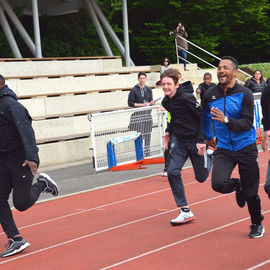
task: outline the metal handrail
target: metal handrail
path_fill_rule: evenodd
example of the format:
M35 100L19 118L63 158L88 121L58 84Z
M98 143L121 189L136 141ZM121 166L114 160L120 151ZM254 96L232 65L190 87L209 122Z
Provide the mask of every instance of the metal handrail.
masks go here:
M189 54L203 62L212 67L217 69L218 68L205 60L196 55L185 49L180 46L177 45L177 41L175 37L176 54L177 56L177 62L179 65L179 58L186 61L186 62L191 63L185 59L184 59L178 55L178 48L180 48L185 51ZM203 52L213 57L218 60L220 60L222 59L204 49L190 41L179 35L176 36L186 41L189 44L197 48ZM250 77L252 77L251 75L242 70L238 68L238 71L241 73ZM245 83L238 79L236 79L242 83ZM174 34L172 33L174 32L170 32L170 35ZM198 67L198 68L203 70L202 68Z

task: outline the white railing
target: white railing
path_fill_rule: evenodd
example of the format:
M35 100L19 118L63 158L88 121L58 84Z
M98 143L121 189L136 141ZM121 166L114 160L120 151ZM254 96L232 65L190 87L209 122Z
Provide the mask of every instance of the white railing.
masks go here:
M178 53L179 49L183 50L189 54L203 62L209 66L214 68L217 69L217 67L210 63L198 56L185 49L180 46L177 45L177 38L175 38L175 44L176 50L177 62L179 65L179 59L185 60L188 63L192 63L186 59L182 58ZM196 48L214 58L219 61L222 59L204 49L190 41L179 35L177 35L177 37L182 39L187 42L188 42L189 45L191 45ZM239 72L249 77L253 77L251 75L240 69L238 69ZM237 79L239 82L244 84L245 83L238 79ZM173 32L170 32L170 35L173 35ZM203 68L200 68L198 65L198 68L203 70Z

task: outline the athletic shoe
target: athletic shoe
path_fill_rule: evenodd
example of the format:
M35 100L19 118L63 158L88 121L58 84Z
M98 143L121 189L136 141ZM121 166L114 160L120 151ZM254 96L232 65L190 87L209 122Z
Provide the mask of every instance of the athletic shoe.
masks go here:
M23 239L21 240L17 240L9 239L8 244L7 243L8 247L7 250L1 254L1 257L6 257L14 255L18 253L19 253L31 245Z
M166 170L164 170L161 174L162 177L167 177L168 175Z
M44 188L43 192L51 193L52 195L57 196L59 192L58 186L57 185L48 175L44 173L40 173L37 179L38 182L42 182L45 183L46 187Z
M190 222L194 220L195 218L194 214L191 211L191 210L188 212L186 212L181 209L181 210L177 218L170 221L171 225L175 226Z
M214 152L215 150L216 149L210 146L208 146L206 151L208 155L212 155Z
M244 193L242 190L242 188L240 180L241 179L235 178L230 179L236 182L236 191L235 195L236 197L236 201L239 207L242 208L245 206L246 202L245 198Z
M265 231L264 227L261 225L252 224L250 227L251 230L248 236L250 237L248 238L258 238L262 237Z

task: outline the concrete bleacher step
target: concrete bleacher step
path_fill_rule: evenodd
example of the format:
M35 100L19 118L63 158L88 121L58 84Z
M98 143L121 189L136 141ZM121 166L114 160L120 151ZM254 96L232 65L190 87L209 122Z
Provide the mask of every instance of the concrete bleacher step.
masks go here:
M121 57L99 57L88 59L79 59L75 58L69 59L38 59L40 60L29 59L25 60L21 59L17 61L13 59L4 60L0 60L0 66L3 70L2 74L6 77L6 83L18 96L20 101L29 111L33 119L33 124L39 149L39 153L41 162L41 169L47 169L67 167L73 165L88 163L92 161L90 130L90 123L88 119L88 114L91 113L115 110L128 108L127 99L130 90L134 85L138 83L137 76L138 72L142 71L147 73L148 80L147 85L154 88L159 78L159 66L149 66L123 67ZM163 91L160 89L153 91L154 99L163 95Z
M19 98L27 98L41 96L52 96L68 94L74 94L89 93L109 91L122 90L127 90L131 88L138 82L137 77L137 72L132 71L130 72L125 71L125 73L120 72L102 74L94 75L76 76L66 76L53 78L43 77L37 77L28 79L12 78L7 79L7 82L11 88L15 91ZM148 83L150 86L154 86L159 79L159 72L151 72L147 71ZM148 70L143 67L139 70Z
M90 131L89 113L109 111L128 108L127 100L130 89L138 83L137 76L138 72L142 71L147 73L147 85L153 89L153 98L164 97L162 87L156 87L156 83L159 79L160 65L147 66L123 67L121 57L92 57L94 58L22 59L0 59L0 67L8 85L18 96L20 101L29 111L33 119L33 126L40 151L41 168L60 168L78 164L90 163L92 159ZM184 71L182 64L175 64L171 66L178 68L183 75L183 79L190 79L196 85L199 72L196 64L188 65L189 71Z
M5 77L13 77L28 76L51 75L58 75L72 73L82 73L99 72L108 69L116 67L122 67L122 60L119 56L109 57L94 57L72 58L54 58L28 59L24 61L23 59L15 59L11 60L3 59L0 60L0 66L1 74Z

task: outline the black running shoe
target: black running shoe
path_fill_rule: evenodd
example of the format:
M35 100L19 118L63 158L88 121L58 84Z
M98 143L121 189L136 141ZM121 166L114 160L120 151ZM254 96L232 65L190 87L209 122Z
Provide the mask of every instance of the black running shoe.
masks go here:
M262 237L265 231L264 227L261 225L252 224L250 227L251 230L248 236L250 237L248 238L258 238Z
M1 254L1 257L6 257L14 255L18 253L19 253L31 245L23 239L21 240L17 240L9 239L8 243L8 247L6 251Z
M50 193L55 196L57 196L59 192L58 186L57 185L48 175L44 173L40 173L37 179L38 182L42 182L46 185L43 191L44 192Z
M241 179L235 178L230 179L236 182L236 191L235 195L236 197L236 201L239 207L242 208L245 206L246 202L244 194L242 190L242 188L240 180Z

